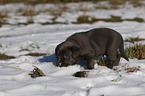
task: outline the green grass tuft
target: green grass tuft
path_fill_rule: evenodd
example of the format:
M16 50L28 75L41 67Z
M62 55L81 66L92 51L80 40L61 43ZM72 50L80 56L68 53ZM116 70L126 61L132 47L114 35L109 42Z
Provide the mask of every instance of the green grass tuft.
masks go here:
M144 41L145 39L144 38L136 37L131 37L127 39L126 38L125 42L129 42L134 44L135 42Z
M130 46L126 48L126 53L127 57L132 59L137 58L138 60L145 59L145 45L139 44L134 44L133 46L129 45Z
M5 54L0 53L0 60L5 60L12 59L16 58L13 56L9 56Z
M97 60L97 64L101 66L106 66L106 63L104 59L104 56L102 56L101 59Z

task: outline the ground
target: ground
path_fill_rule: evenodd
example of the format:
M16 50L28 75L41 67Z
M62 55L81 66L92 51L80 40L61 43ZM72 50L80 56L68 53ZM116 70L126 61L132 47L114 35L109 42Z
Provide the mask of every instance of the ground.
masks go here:
M118 96L144 96L145 94L144 87L145 89L145 60L130 59L130 61L128 62L122 58L120 62L120 65L116 67L116 70L111 70L104 66L99 66L96 62L95 69L89 71L87 78L79 78L72 76L75 72L86 70L80 65L82 64L77 64L73 66L65 67L60 68L55 66L56 60L54 53L55 47L69 36L76 32L80 32L92 29L93 28L97 28L104 27L111 28L117 31L122 35L124 40L129 37L138 37L145 38L145 32L144 34L145 27L145 23L141 23L133 21L132 22L128 21L118 22L114 23L101 21L91 24L62 24L46 25L42 25L37 23L33 24L17 26L9 25L3 25L0 29L0 45L1 43L0 52L4 53L10 56L15 56L15 59L5 60L0 60L0 96L60 96ZM99 12L103 15L105 19L107 17L111 14L116 14L122 16L122 18L128 17L129 18L133 18L137 16L144 17L144 7L138 8L128 8L124 9L106 10L99 11L99 10L95 11L98 17ZM35 65L42 70L46 76L42 77L32 78L28 75L34 68ZM29 53L34 52L47 53L46 56L33 57L35 56L24 56ZM137 67L140 66L140 71L128 73L123 69L128 68ZM136 13L132 12L126 10L135 10ZM125 43L126 48L130 43ZM71 18L68 12L67 18ZM145 42L141 41L143 45Z

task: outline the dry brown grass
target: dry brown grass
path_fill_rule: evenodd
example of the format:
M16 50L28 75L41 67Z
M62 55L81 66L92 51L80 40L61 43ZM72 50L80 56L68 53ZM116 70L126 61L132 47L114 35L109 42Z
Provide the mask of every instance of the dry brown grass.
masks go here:
M27 23L23 24L25 25L33 23L33 17L39 14L41 11L39 12L35 11L35 6L28 4L30 5L25 5L25 7L20 8L16 10L15 15L24 16L27 18ZM21 23L20 22L20 24L21 24Z
M40 4L53 3L61 3L59 2L64 3L77 2L81 2L88 1L95 2L100 1L102 0L0 0L0 4L14 3L24 3L36 5L36 4Z
M7 2L6 1L8 2L6 3L12 3L15 2L19 3L22 2L27 6L25 8L21 8L16 11L16 14L24 16L27 18L27 22L25 23L18 23L14 25L26 25L34 23L33 19L36 15L41 13L42 12L46 12L53 16L54 17L50 20L52 20L51 22L39 23L43 25L50 24L67 24L67 20L66 22L57 22L57 18L64 15L62 14L67 11L68 12L72 11L66 3L67 2L76 2L91 1L96 2L101 0L54 0L53 3L55 3L56 6L48 9L44 9L43 11L43 9L38 12L36 12L35 7L35 4L43 3L45 2L46 3L51 2L53 1L41 0L25 0L23 1L23 0L0 0L1 4L3 4ZM99 18L95 18L95 17L84 14L87 12L92 11L92 9L95 9L91 7L85 7L82 2L81 4L79 3L80 5L78 9L75 9L80 11L85 13L77 18L77 22L71 22L75 24L87 23L91 24L95 22L101 21L108 22L114 22L131 21L144 22L144 19L140 18L136 17L138 18L130 19L123 19L119 16L110 16L110 18L103 19ZM6 12L4 13L0 13L0 26L4 24L8 24L6 22L7 13ZM122 4L127 0L111 0L109 1L112 5L116 5L119 6L117 5ZM132 0L134 1L129 1L135 4L139 5L139 0ZM102 7L105 8L107 7ZM34 4L32 3L36 3Z
M58 10L54 10L53 9L49 10L50 15L52 15L53 16L52 21L55 22L58 17L62 15L62 11Z
M6 23L6 19L8 16L9 15L5 12L0 12L0 27L4 24Z
M141 41L145 41L145 39L144 38L136 37L131 37L127 39L126 38L125 42L129 42L133 44L129 44L125 51L127 56L129 57L127 58L132 58L130 59L136 58L140 60L141 59L145 59L145 45L144 45L140 43L137 42Z
M91 23L92 21L91 17L87 15L82 15L78 17L77 20L78 23Z
M101 59L97 60L97 64L101 66L106 66L106 63L104 59L104 56L102 56Z
M135 44L132 46L133 45L128 45L130 46L126 48L126 53L127 57L132 59L135 58L140 59L138 60L145 59L145 45L139 44Z
M95 17L84 14L82 15L81 15L77 18L77 22L73 22L71 23L78 24L87 23L91 24L95 22L101 21L108 22L117 22L130 21L143 22L144 22L144 19L137 17L136 17L132 19L121 19L123 18L119 16L115 16L111 15L111 18L102 19L100 18L95 18Z
M96 2L94 3L101 1L107 1L105 0L0 0L0 4L16 3L24 3L34 5L39 4L54 3L54 4L59 3L63 3L78 2L83 2L87 1L92 2ZM118 5L126 3L124 2L126 1L130 1L132 4L139 5L141 4L140 0L106 0L110 2L109 3L113 5Z
M46 76L43 72L42 70L35 66L33 67L35 67L32 72L31 70L31 73L27 74L31 76L31 78L42 77L42 76Z
M68 8L66 4L58 3L54 5L56 6L52 8L51 8L48 10L49 14L53 16L52 21L55 22L56 22L56 19L61 16L63 12L66 12L69 8L69 6Z
M27 22L29 23L33 23L33 18L36 14L37 15L34 9L34 6L27 5L26 8L25 10L24 8L22 15L27 17Z
M131 0L131 2L135 8L136 7L143 6L143 5L140 0Z
M117 5L125 4L126 0L109 0L109 3L116 6Z

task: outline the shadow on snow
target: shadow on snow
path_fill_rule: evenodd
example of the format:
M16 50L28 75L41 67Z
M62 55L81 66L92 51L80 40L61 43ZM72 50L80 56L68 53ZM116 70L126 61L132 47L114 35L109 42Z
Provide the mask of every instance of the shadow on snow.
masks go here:
M37 60L41 63L48 62L52 62L54 66L55 65L56 67L56 64L57 60L55 55L52 55L48 56L44 56L41 58ZM84 60L79 62L76 64L83 66L85 69L86 67L86 60ZM97 57L94 59L97 60L101 59L101 56Z

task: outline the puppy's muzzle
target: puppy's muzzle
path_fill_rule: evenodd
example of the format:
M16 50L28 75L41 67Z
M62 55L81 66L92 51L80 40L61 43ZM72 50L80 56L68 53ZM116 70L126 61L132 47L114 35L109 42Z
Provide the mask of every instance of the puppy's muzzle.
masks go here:
M56 65L56 66L61 67L63 66L62 62L58 61Z
M58 65L56 66L61 67L67 67L68 65L69 64L65 64L61 62L60 62L56 64Z

